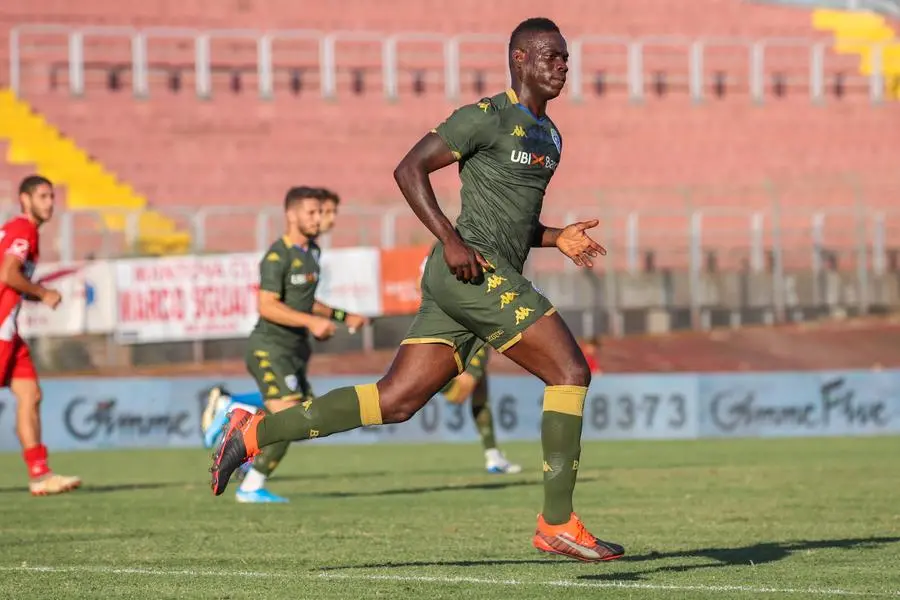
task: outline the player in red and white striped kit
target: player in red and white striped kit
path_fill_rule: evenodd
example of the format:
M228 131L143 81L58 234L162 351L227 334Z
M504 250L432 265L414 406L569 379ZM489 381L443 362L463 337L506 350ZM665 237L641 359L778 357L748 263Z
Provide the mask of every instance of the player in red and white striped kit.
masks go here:
M54 205L54 191L51 181L33 174L20 183L19 196L22 214L6 222L0 229L0 333L0 386L9 388L17 400L16 431L23 449L23 457L28 469L30 478L29 489L34 496L63 493L80 487L80 478L63 476L53 473L48 466L47 449L41 442L41 423L39 410L41 391L28 347L17 331L17 318L22 300L38 301L55 310L62 298L59 293L31 281L39 255L39 241L38 228L52 217Z

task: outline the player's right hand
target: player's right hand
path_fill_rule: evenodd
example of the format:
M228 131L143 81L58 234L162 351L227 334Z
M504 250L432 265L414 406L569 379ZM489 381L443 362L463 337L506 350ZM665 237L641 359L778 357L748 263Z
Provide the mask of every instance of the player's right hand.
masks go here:
M41 299L41 302L50 308L55 310L60 303L62 299L60 293L55 290L48 289L43 295Z
M445 261L451 271L459 281L467 282L476 280L482 276L483 272L490 269L490 265L477 250L472 249L457 235L444 244L443 251Z
M326 340L332 337L336 331L336 324L329 319L322 317L317 317L308 328L311 334L318 340Z

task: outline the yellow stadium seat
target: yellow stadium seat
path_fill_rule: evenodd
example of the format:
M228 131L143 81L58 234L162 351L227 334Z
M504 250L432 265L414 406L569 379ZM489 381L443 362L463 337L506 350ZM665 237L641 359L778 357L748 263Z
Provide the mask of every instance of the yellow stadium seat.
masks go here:
M121 181L101 164L92 158L71 139L64 136L40 114L34 112L27 103L18 98L9 90L0 90L0 139L8 140L7 162L20 165L34 165L38 171L56 183L67 187L67 206L73 210L91 210L99 212L104 225L112 231L125 231L133 226L136 250L151 254L186 253L191 247L190 235L185 232L178 232L174 220L147 208L147 201L129 185ZM129 220L129 213L137 215Z

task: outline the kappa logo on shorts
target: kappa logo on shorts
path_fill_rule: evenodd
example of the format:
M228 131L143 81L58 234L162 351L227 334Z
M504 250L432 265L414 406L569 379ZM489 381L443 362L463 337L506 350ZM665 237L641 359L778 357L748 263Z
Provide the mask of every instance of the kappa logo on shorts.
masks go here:
M516 308L515 313L516 325L518 325L523 321L529 318L529 317L535 310L530 308L520 306Z
M514 299L518 297L519 294L515 292L509 291L510 292L505 292L501 294L500 301L500 309L502 310L506 306L511 303Z
M506 279L496 274L491 274L487 279L487 292L491 292L502 284L506 281Z
M284 380L286 386L288 390L292 392L296 390L298 386L298 380L297 375L291 374L286 376Z

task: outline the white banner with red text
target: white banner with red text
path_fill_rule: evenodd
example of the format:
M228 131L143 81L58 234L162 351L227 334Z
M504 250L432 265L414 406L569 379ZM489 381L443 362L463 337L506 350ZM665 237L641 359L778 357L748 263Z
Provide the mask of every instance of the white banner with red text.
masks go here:
M122 343L142 343L207 339L241 338L249 334L257 319L257 297L260 255L248 253L210 256L194 256L121 260L115 262L117 307L116 340ZM381 311L379 253L377 248L349 248L331 250L322 256L322 274L316 297L324 303L368 316L377 316Z

